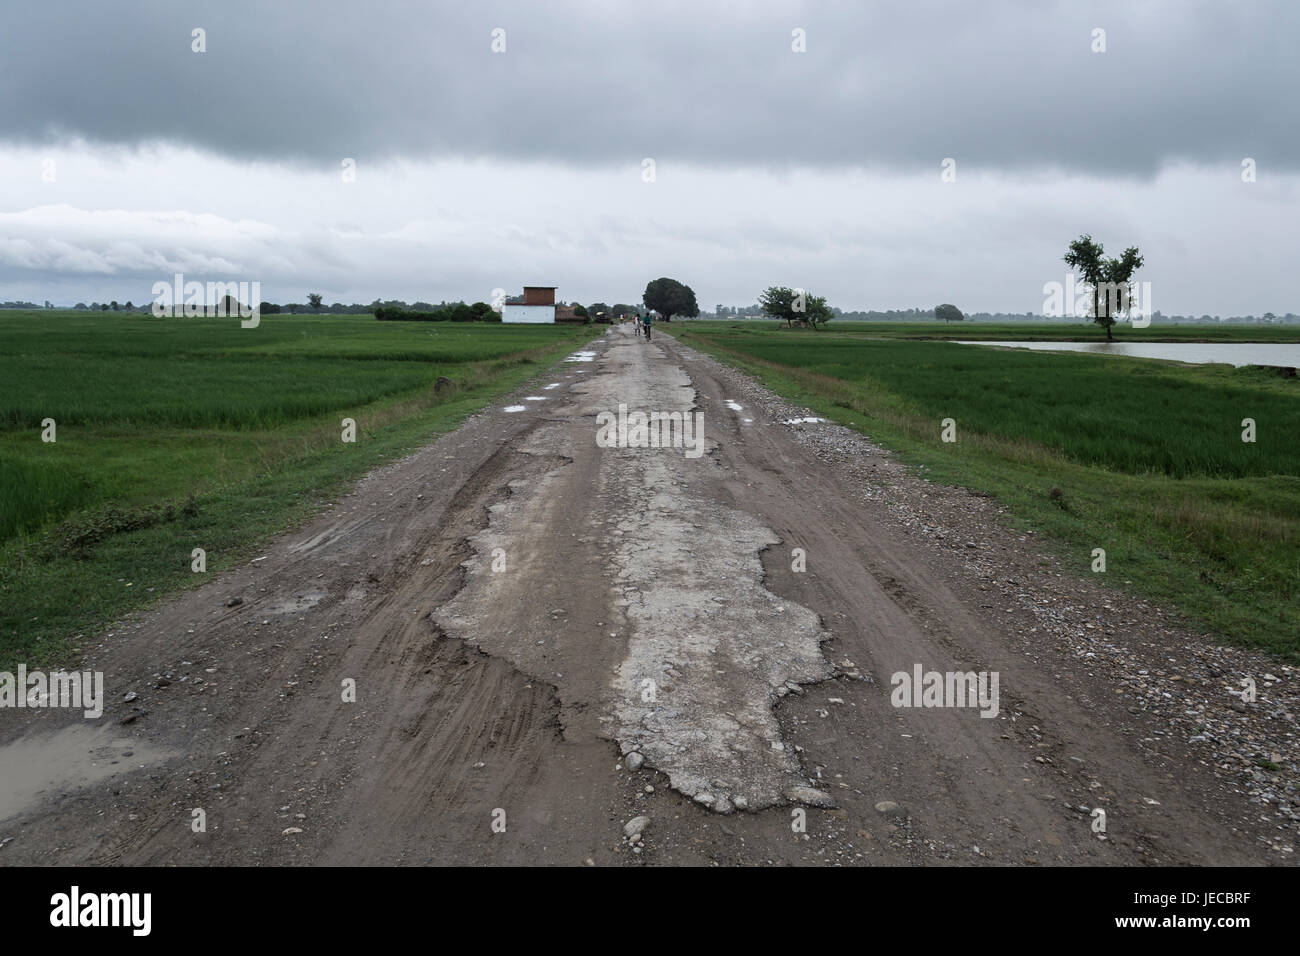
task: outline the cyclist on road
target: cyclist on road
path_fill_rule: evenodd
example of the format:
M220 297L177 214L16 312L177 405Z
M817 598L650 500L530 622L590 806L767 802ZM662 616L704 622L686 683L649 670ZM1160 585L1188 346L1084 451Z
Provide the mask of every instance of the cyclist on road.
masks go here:
M651 336L652 313L648 310L641 319L646 340L650 340Z

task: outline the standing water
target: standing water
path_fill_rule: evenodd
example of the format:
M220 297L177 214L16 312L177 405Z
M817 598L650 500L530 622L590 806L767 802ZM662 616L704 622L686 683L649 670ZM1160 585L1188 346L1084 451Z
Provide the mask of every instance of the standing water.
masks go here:
M1161 343L1038 341L959 341L955 344L993 346L1052 351L1067 351L1169 360L1195 364L1222 363L1236 366L1255 365L1286 367L1300 367L1300 344L1284 343Z

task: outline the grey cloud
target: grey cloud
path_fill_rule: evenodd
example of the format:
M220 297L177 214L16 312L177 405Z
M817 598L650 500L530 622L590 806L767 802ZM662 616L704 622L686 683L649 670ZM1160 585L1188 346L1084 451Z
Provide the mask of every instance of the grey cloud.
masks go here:
M70 0L56 3L6 4L0 38L0 138L31 144L72 136L107 145L169 140L240 158L284 159L335 167L344 156L372 162L401 157L479 156L582 164L637 163L641 158L738 166L873 166L932 168L951 155L962 169L1060 168L1146 176L1171 160L1235 165L1248 155L1266 168L1297 168L1300 147L1294 92L1299 86L1300 5L1289 0L1108 2L797 3L742 4L561 2L494 3L303 0L210 2ZM190 30L206 29L207 53L190 52ZM1107 30L1107 53L1090 51L1092 28ZM492 54L490 30L506 29L506 53ZM807 53L791 52L792 29L806 29Z

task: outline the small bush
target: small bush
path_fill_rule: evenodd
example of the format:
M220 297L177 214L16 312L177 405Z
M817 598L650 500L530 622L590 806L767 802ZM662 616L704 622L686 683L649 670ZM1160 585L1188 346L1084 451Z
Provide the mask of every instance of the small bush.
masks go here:
M89 558L93 547L109 536L143 529L177 520L178 512L174 505L169 504L131 511L112 507L93 514L68 519L50 534L47 551L68 554L79 559ZM199 510L192 495L178 513L188 517L196 516Z

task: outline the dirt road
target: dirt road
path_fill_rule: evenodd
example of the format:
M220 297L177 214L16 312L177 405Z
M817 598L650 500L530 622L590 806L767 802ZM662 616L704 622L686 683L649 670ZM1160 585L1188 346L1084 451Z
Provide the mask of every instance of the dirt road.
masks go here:
M0 711L0 863L297 864L828 864L1239 864L1288 862L1293 831L1246 798L1238 777L1203 760L1163 719L1048 631L1030 609L990 590L972 560L1025 587L1061 570L1030 538L1005 530L989 502L905 476L891 458L863 441L833 460L806 439L821 424L787 425L784 406L738 374L660 334L649 345L618 326L528 391L365 480L308 527L273 542L261 558L113 629L85 665L105 673L109 708L98 724L60 711ZM890 675L921 670L998 673L997 716L969 707L894 707ZM1077 583L1077 603L1104 602L1114 643L1140 642L1155 658L1181 652L1155 611ZM704 446L630 448L605 426L624 410L702 416ZM918 539L893 505L897 493L967 521L959 542ZM629 843L623 825L641 815L640 842ZM1093 832L1096 808L1105 810L1106 832Z

